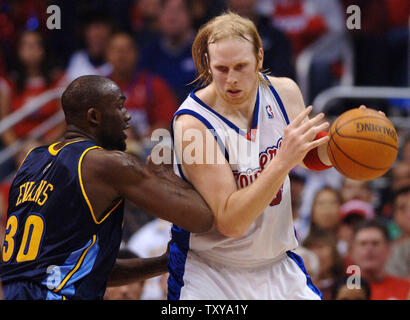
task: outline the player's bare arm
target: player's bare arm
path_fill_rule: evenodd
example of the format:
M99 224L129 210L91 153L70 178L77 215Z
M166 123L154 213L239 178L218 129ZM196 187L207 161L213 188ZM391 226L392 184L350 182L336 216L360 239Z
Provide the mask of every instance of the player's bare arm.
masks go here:
M233 237L241 237L249 227L259 216L268 205L283 183L289 171L300 162L308 151L322 143L322 140L311 141L318 130L322 130L323 126L317 126L322 117L318 116L308 121L304 121L312 108L308 108L298 115L286 130L284 140L283 149L270 163L258 178L250 185L242 189L238 189L231 169L228 163L218 164L206 164L204 160L201 164L187 164L181 156L184 174L207 202L215 216L215 225L222 234ZM181 124L182 130L176 130L175 141L181 141L182 137L178 136L178 131L183 135L186 130L193 128L201 131L204 138L206 134L206 127L198 120L188 115L181 115L176 122L176 126ZM177 151L181 155L185 147L193 142L187 141L182 141L182 150ZM215 141L212 146L220 159L222 157ZM204 140L201 145L206 145Z
M286 103L296 104L298 108L293 111L291 123L285 130L282 146L278 154L255 181L247 187L238 190L229 163L219 164L189 164L185 163L180 149L179 153L182 160L184 174L205 199L215 215L215 225L221 233L233 237L241 237L249 227L259 216L268 205L283 183L289 171L298 164L302 163L305 156L308 151L328 141L327 137L312 141L317 133L324 130L328 127L328 123L321 123L324 114L317 115L308 121L308 115L313 108L302 108L303 99L298 98L296 102L289 99ZM181 124L182 130L175 130L183 135L186 130L193 128L201 131L204 138L207 128L198 120L188 115L181 115L176 122L176 126ZM182 141L182 150L193 142L187 141ZM213 148L219 153L216 142L214 142ZM177 141L181 141L182 137L175 136ZM201 145L206 145L204 140Z
M148 279L152 277L158 276L167 272L167 268L169 249L169 244L167 250L161 256L149 258L118 259L117 259L108 279L107 286L120 286L128 284L132 282L138 281L142 281Z
M88 152L84 158L82 165L84 187L95 212L96 220L101 219L108 208L122 198L126 198L143 210L157 217L176 224L191 232L204 232L209 230L213 223L213 217L207 205L199 194L189 185L182 181L178 184L172 183L172 179L167 179L157 176L151 171L137 158L124 152L95 149ZM174 174L165 170L164 174Z

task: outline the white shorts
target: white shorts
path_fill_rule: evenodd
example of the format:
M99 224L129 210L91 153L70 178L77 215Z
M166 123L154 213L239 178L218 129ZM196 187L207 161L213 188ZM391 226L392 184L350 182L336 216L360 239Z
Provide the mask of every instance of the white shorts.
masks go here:
M207 261L191 251L188 251L183 274L179 281L172 280L168 284L173 286L173 294L167 296L171 299L178 298L178 289L179 289L179 300L284 300L316 300L321 299L321 293L312 283L310 278L307 274L302 259L294 253L289 251L278 261L257 267L251 268L233 267ZM179 288L174 288L177 281L180 285Z

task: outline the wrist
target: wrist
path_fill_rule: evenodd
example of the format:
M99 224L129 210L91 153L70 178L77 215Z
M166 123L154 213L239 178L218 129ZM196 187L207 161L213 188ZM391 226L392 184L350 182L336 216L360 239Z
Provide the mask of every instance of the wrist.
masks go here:
M332 164L327 153L327 143L318 146L312 149L308 152L303 160L304 165L310 170L319 171L325 170L331 168ZM317 134L314 140L317 140L328 135L328 133L323 131Z

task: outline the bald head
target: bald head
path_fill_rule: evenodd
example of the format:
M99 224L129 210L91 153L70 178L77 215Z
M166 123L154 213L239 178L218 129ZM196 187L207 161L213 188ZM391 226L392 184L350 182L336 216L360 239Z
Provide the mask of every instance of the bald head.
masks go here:
M78 78L71 82L64 92L61 101L67 124L72 124L79 125L86 122L87 118L87 111L91 108L95 108L100 110L110 103L111 100L117 98L121 93L119 87L111 80L102 76L90 75L86 75Z
M125 98L121 90L116 83L109 79L101 76L89 75L77 78L67 87L62 96L62 106L65 114L67 125L66 136L77 136L81 135L94 141L100 146L109 150L125 150L126 146L125 142L126 136L124 132L128 126L128 122L131 118L124 106Z

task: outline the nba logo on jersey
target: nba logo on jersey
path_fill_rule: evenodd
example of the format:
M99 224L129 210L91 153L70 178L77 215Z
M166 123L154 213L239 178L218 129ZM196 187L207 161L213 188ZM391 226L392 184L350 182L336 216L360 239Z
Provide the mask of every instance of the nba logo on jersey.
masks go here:
M266 108L267 116L268 114L269 119L273 119L274 116L272 108L270 105L268 105L264 108Z

